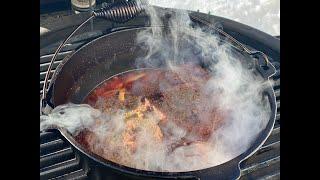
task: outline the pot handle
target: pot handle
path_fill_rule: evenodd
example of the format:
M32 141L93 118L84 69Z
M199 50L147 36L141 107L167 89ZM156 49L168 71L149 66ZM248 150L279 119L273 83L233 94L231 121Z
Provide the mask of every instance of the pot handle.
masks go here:
M89 21L95 17L95 16L92 15L88 18L74 30L71 33L59 46L55 52L51 60L48 68L46 73L43 87L42 92L42 96L40 102L40 115L47 114L44 111L45 108L50 108L50 105L47 103L49 102L47 97L47 93L48 81L51 74L51 71L53 64L55 61L58 54L67 41L85 24ZM56 72L55 72L52 75L53 77Z
M218 27L209 22L198 17L192 14L189 14L190 19L192 19L206 25L207 26L213 29L214 31L219 33L224 36L228 39L242 51L246 53L252 57L252 58L257 59L257 63L256 66L258 70L265 79L267 79L274 75L276 73L276 69L270 62L267 56L263 52L259 51L252 51L249 49L243 44L224 31L222 29L222 25L219 25Z
M96 17L102 17L107 19L113 22L116 22L123 23L133 18L138 14L142 12L148 4L143 2L137 3L133 1L134 2L125 2L115 3L108 6L97 11L95 11L82 23L74 30L71 33L59 46L53 56L50 63L45 77L42 94L42 97L40 101L40 115L44 114L43 109L44 107L48 107L48 101L46 96L47 94L48 80L51 73L52 66L57 56L57 55L68 40L85 24L92 19ZM123 9L125 9L125 14L123 10ZM55 73L54 71L53 76Z
M248 51L250 52L246 52L255 60L254 64L255 63L256 68L260 73L263 77L265 79L267 79L271 77L276 74L276 69L273 65L269 60L267 55L260 51Z

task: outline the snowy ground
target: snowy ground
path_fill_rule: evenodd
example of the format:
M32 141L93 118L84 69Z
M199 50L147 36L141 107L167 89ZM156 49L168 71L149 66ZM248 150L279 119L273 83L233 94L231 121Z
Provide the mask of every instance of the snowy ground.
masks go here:
M269 34L274 35L280 35L280 0L149 0L150 4L151 4L163 7L169 7L176 8L185 9L203 12L207 13L209 12L214 15L225 17L248 25L256 28Z

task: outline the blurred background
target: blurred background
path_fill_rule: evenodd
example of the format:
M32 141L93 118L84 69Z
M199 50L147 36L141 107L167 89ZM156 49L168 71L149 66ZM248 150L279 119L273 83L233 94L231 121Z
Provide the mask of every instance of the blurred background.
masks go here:
M150 4L157 5L157 6L174 8L185 9L207 13L214 15L223 17L240 22L253 27L274 36L280 36L280 0L149 0ZM88 0L40 0L40 10L41 14L45 13L49 13L54 11L65 10L71 6L71 4L78 4L79 7L85 7L87 5L84 3L90 1ZM114 0L90 0L91 4L109 3ZM75 7L74 5L71 7Z
M157 5L163 7L167 7L185 9L196 11L199 10L200 12L209 13L213 15L224 17L233 20L237 21L256 28L269 34L276 36L280 35L280 0L149 0L150 4Z

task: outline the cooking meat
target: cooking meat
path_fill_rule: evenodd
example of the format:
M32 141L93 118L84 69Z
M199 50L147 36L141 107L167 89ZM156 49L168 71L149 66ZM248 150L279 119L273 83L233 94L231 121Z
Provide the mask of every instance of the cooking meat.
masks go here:
M77 136L76 140L89 150L109 160L128 166L132 165L130 159L137 149L139 141L137 137L144 133L143 136L148 136L149 140L155 143L163 143L167 145L167 153L171 153L183 146L190 146L195 143L200 144L206 142L214 132L222 123L226 113L220 109L212 107L208 107L206 103L207 99L202 92L202 88L209 79L209 73L199 66L187 64L176 68L172 70L162 70L164 69L150 70L134 71L113 77L97 88L87 97L86 102L94 107L99 109L108 114L111 114L121 110L125 112L124 116L121 120L123 121L123 130L115 132L111 129L102 136L96 132L84 131ZM169 127L173 124L185 132L182 137L173 140ZM105 141L105 146L95 146L95 144L100 144ZM123 158L123 154L126 154L126 158ZM102 126L97 123L96 126Z

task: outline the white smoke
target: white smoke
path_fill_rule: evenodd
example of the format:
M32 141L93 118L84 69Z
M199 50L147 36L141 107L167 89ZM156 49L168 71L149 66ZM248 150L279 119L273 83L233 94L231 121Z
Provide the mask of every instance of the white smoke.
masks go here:
M95 109L90 106L85 104L81 105L71 104L66 104L64 105L58 106L54 109L52 111L49 115L45 116L47 115L40 116L40 130L48 129L52 128L61 127L67 129L71 134L76 135L82 130L94 124L96 119L101 116L101 112L100 111Z
M229 44L222 43L217 36L203 31L199 28L191 28L191 22L186 11L181 10L177 12L172 16L168 23L170 27L168 31L163 31L163 28L156 28L149 29L139 32L136 43L146 50L148 55L138 58L136 62L138 67L154 67L165 66L173 71L177 71L179 65L188 62L198 64L205 63L211 71L211 78L202 89L206 100L201 102L205 104L208 111L215 107L228 110L228 118L222 126L215 133L211 138L209 143L201 144L201 147L206 149L206 157L194 155L189 158L184 157L186 153L199 153L199 145L182 146L175 151L169 158L171 163L166 164L168 169L193 170L221 164L239 155L248 149L259 133L265 128L270 116L270 109L267 97L262 98L262 91L271 82L263 82L263 79L253 74L253 70L240 63L242 57L234 55ZM151 7L147 12L151 19L151 26L162 26L162 22L163 14L159 14ZM179 77L188 80L189 75ZM217 93L221 98L217 99ZM153 154L158 154L154 150Z
M210 71L210 78L201 88L201 100L197 107L203 113L198 115L203 119L207 119L208 112L216 108L225 111L226 115L221 127L214 131L207 142L196 142L189 145L183 145L170 152L168 145L179 140L187 135L187 131L169 120L167 125L161 129L162 133L170 132L171 136L167 139L161 141L155 136L156 126L160 121L158 115L152 112L146 113L143 122L145 126L134 125L140 128L135 137L134 153L130 152L122 142L118 135L122 133L126 133L128 125L125 115L128 110L120 109L111 114L104 113L87 105L63 105L56 108L47 116L41 116L40 130L52 127L63 127L75 136L85 128L94 134L88 137L91 145L90 150L103 157L115 157L111 160L134 168L157 171L171 171L171 172L196 170L215 166L233 159L248 149L257 136L266 126L270 117L270 110L268 99L262 97L263 88L270 82L264 82L262 78L254 74L252 70L242 64L243 58L234 54L230 45L221 42L217 35L203 31L199 28L191 28L191 22L186 12L180 10L169 21L170 28L165 31L161 27L156 27L139 32L136 41L136 45L145 50L147 54L136 59L136 67L165 67L179 74L179 78L187 82L196 77L199 73L196 69L188 75L182 72L178 65L188 63L207 66ZM150 7L147 12L151 18L151 25L161 25L163 16ZM97 103L104 104L101 101ZM116 155L110 154L116 152Z
M175 8L203 12L237 21L241 23L246 24L267 33L275 36L280 34L280 0L173 0L149 0L150 4L162 7L171 8Z

